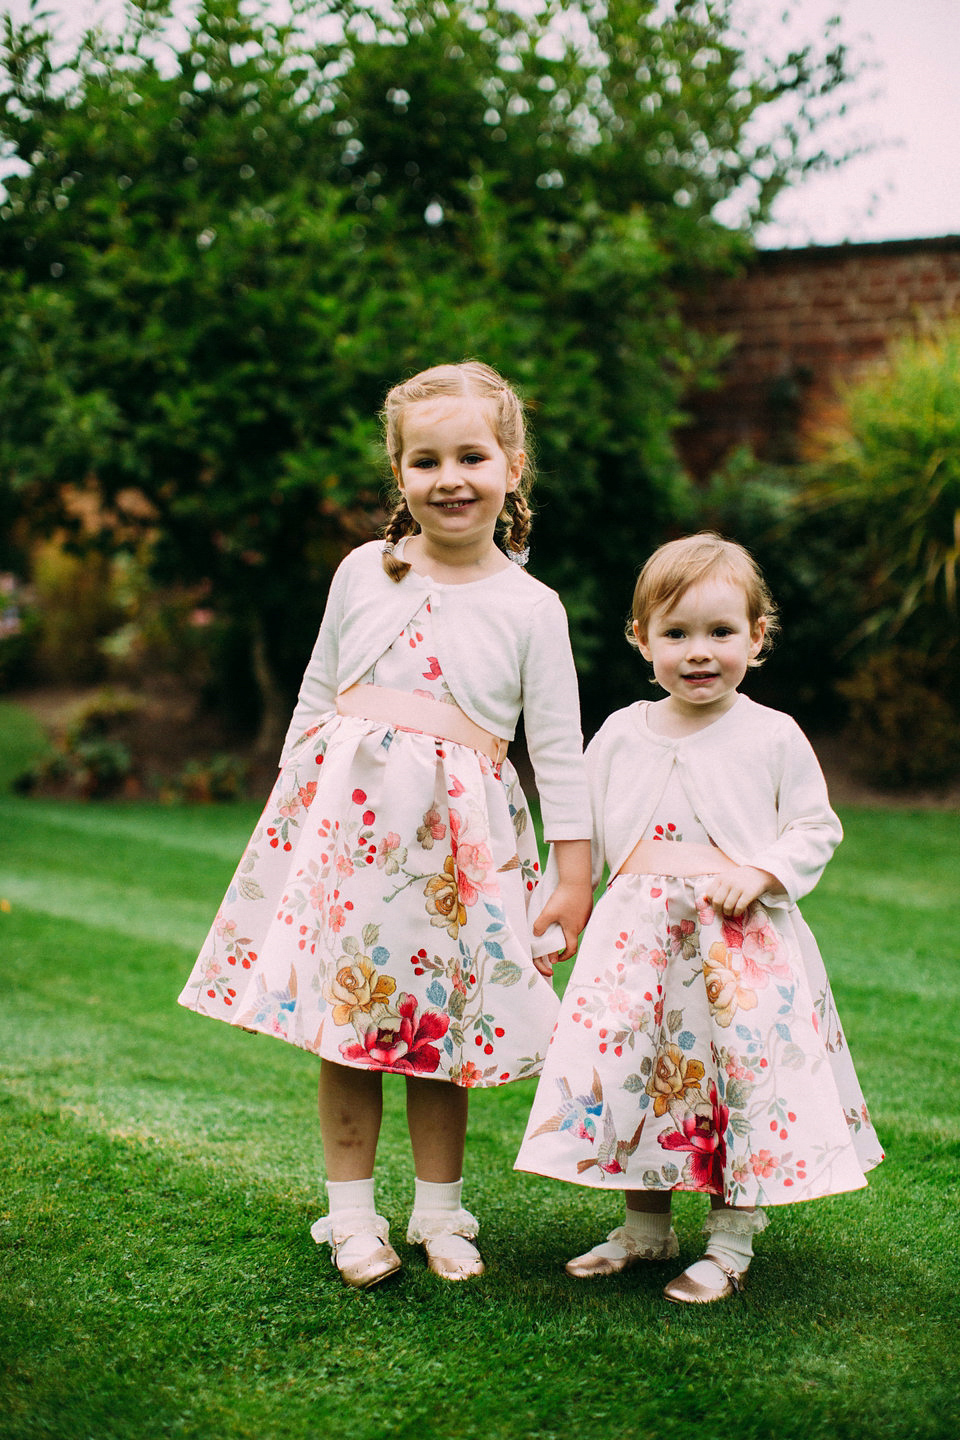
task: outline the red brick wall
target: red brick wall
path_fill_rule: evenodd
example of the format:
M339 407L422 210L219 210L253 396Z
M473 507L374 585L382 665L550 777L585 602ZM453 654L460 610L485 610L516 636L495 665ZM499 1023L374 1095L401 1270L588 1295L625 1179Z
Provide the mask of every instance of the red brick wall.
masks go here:
M687 295L686 319L706 332L737 335L736 344L724 367L724 384L719 391L692 399L688 406L693 423L679 436L682 456L693 473L706 476L732 447L745 443L769 458L792 459L800 452L804 432L812 429L836 393L837 380L853 379L860 368L882 356L893 338L960 317L960 235L942 238L758 252L742 276L717 279L708 289Z

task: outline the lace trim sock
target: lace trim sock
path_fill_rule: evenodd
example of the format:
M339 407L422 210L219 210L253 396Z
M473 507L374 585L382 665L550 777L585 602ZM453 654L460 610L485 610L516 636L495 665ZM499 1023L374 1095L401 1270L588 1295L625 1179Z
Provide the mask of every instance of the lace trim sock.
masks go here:
M622 1229L638 1250L649 1244L666 1241L671 1231L671 1214L669 1210L661 1213L638 1211L626 1208Z
M477 1253L469 1241L478 1234L479 1224L475 1217L461 1206L462 1180L442 1183L427 1182L416 1177L414 1205L407 1231L408 1244L443 1238L442 1249L445 1256L457 1260L471 1259Z
M768 1222L765 1213L759 1208L752 1211L725 1208L711 1211L704 1223L704 1231L709 1236L708 1249L711 1259L702 1258L684 1272L692 1279L707 1285L716 1284L718 1265L740 1276L745 1275L753 1257L753 1236L765 1228Z
M317 1243L328 1243L339 1248L354 1234L372 1234L385 1241L388 1234L388 1222L377 1214L374 1195L374 1181L372 1177L350 1182L325 1182L328 1198L328 1215L320 1218L311 1227L311 1235Z

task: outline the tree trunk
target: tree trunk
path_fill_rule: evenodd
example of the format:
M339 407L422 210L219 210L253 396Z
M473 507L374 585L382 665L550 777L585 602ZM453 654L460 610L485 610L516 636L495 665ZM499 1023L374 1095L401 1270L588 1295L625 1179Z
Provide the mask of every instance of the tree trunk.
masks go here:
M272 667L263 621L259 615L252 615L251 620L251 662L261 708L259 727L253 752L261 760L278 760L289 720L289 705Z

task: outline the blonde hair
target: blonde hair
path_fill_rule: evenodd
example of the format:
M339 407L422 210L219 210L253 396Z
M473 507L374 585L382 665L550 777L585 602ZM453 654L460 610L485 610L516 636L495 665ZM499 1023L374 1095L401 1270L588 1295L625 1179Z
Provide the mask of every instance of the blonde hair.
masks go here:
M528 452L523 403L509 384L491 367L477 360L434 366L393 387L387 394L381 415L387 452L392 466L399 468L403 450L402 420L409 405L441 398L470 398L488 402L492 432L511 466L522 453L525 459L517 488L506 495L504 509L499 518L503 526L503 545L510 557L524 563L532 520L529 496L534 480L534 467ZM416 533L417 526L399 489L394 490L392 509L383 532L386 543L383 559L384 570L398 582L411 568L393 554L393 547L402 537Z
M728 581L743 591L751 631L755 631L761 620L765 622L765 631L759 655L748 662L752 668L762 664L780 627L777 609L766 583L754 559L744 547L713 532L700 533L668 542L657 549L644 564L635 586L631 616L626 632L628 642L638 649L637 633L646 638L651 617L655 611L672 605L690 589L713 577Z

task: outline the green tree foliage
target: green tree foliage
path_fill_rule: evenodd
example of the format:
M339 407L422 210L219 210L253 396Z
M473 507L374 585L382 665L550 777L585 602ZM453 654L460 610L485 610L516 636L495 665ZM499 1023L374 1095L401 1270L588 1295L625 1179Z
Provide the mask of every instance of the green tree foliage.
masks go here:
M894 633L927 650L956 645L960 551L960 326L933 335L906 339L894 348L886 363L846 390L843 421L826 440L804 500L811 508L840 514L857 525L862 543L863 619L860 632L868 638Z
M937 334L905 340L845 391L840 418L817 441L818 456L804 465L775 466L740 452L698 497L700 520L740 539L757 554L782 609L789 650L774 656L754 684L761 696L798 714L813 727L846 723L853 766L882 787L934 785L960 772L960 647L957 624L960 553L960 329L954 327Z
M150 523L157 577L212 581L217 605L248 634L262 695L299 674L336 558L373 527L382 473L375 416L388 384L424 365L478 354L516 380L530 401L542 468L534 568L568 600L583 675L605 677L598 714L636 679L619 631L637 563L689 509L689 494L670 441L686 387L710 368L712 350L679 322L675 290L689 276L733 263L780 188L818 158L808 148L814 111L844 80L845 52L831 41L772 62L748 59L731 26L731 0L683 0L655 23L653 0L611 0L580 13L551 0L531 19L472 0L400 0L376 8L350 0L301 0L288 24L233 0L199 0L185 33L171 24L167 0L131 0L120 36L91 33L64 57L39 15L20 29L7 23L0 68L0 137L14 168L0 212L0 482L37 524L63 521L64 486L93 486L114 542ZM743 196L743 232L724 230L711 213L733 195ZM756 138L755 118L764 111L783 117L769 142ZM266 714L275 731L284 703Z

